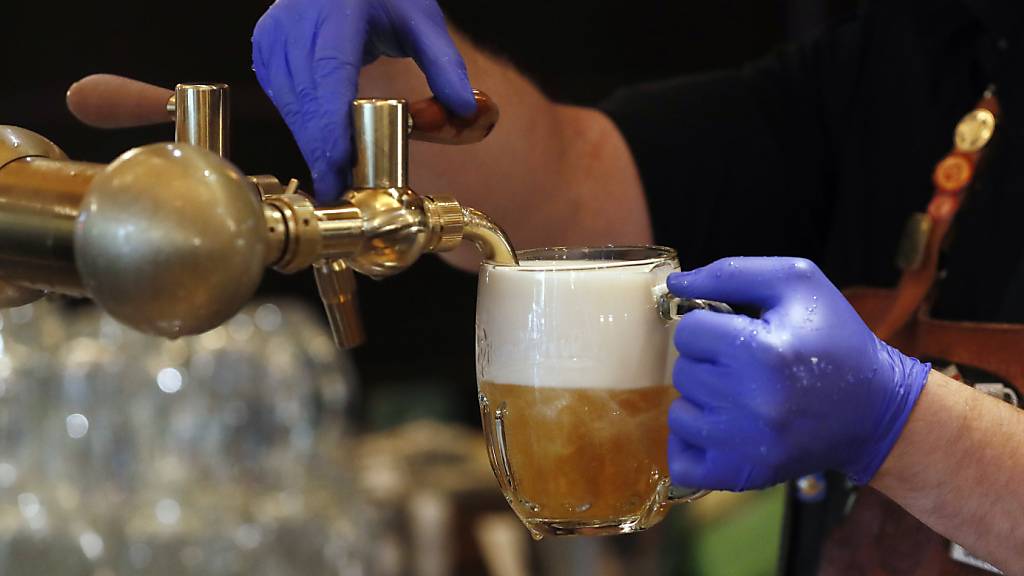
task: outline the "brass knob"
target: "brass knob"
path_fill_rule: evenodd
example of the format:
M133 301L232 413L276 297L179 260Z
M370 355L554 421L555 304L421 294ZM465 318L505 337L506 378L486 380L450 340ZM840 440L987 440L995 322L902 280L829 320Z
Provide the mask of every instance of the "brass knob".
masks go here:
M197 334L213 328L232 317L254 293L264 272L266 244L265 222L254 185L236 168L213 153L186 144L155 144L132 150L120 157L93 180L79 215L75 233L75 258L84 286L97 303L118 320L138 330L169 337Z
M66 160L67 156L56 145L37 133L21 128L5 125L0 125L0 168L16 160L29 157L43 157L58 160Z

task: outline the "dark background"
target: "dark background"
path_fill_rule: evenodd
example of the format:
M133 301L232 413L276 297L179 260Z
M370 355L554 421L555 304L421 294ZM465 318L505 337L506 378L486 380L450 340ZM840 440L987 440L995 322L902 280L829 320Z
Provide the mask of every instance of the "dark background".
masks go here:
M270 2L226 2L191 0L163 3L118 0L103 2L7 2L0 16L4 39L0 63L0 123L33 129L59 144L73 159L106 162L133 146L174 137L169 126L106 133L77 125L64 106L64 92L77 78L99 72L119 74L170 87L181 81L226 82L232 85L233 127L232 160L248 173L272 173L281 178L297 177L308 183L308 174L289 132L257 85L250 68L250 30ZM857 0L721 0L717 2L636 0L630 2L454 1L441 2L452 21L483 46L509 59L554 99L581 104L597 103L618 87L642 81L739 65L785 42L806 39L831 21L853 14ZM364 383L361 413L372 428L424 414L476 423L473 329L476 277L451 270L430 256L405 273L380 283L360 278L361 301L370 342L353 353ZM273 272L268 275L261 293L293 295L319 307L311 274L283 277Z

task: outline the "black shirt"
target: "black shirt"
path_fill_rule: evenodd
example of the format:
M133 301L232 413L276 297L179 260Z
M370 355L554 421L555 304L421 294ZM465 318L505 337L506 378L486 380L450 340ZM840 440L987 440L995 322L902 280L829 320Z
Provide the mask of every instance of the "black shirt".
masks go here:
M701 265L721 257L740 255L794 255L812 258L840 288L856 285L894 286L900 275L894 261L904 223L912 212L925 210L933 192L931 170L951 149L954 126L976 104L988 85L995 85L1002 112L997 131L952 231L952 242L942 261L943 275L933 315L954 320L1024 322L1024 38L1021 34L1023 9L1019 0L880 0L868 3L856 18L835 27L810 44L787 48L740 69L662 82L619 91L602 107L618 126L632 150L646 190L657 242L678 248L684 269ZM789 498L783 567L788 573L816 574L822 535L843 510L846 490L840 477L830 476L827 502L805 505Z
M933 192L930 176L935 164L951 149L954 126L977 103L988 83L995 83L1003 111L996 138L987 150L987 162L957 220L935 315L952 319L1024 322L1024 170L1016 169L1024 157L1024 48L1019 41L1022 9L1015 0L882 0L868 4L857 18L828 31L812 44L787 48L740 69L646 85L620 91L603 105L629 143L647 191L657 242L678 248L684 267L695 267L720 257L740 255L798 255L814 259L837 285L894 286L899 273L893 261L907 215L925 208Z

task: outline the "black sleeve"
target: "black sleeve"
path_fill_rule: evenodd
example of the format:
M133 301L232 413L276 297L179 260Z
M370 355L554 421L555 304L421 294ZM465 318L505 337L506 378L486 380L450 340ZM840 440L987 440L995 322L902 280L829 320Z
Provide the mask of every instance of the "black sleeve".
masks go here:
M830 201L835 184L835 170L827 119L843 112L849 90L843 84L854 81L856 74L847 74L855 64L857 31L851 22L810 44L788 48L738 69L638 86L618 91L600 107L619 127L632 151L646 191L657 243L678 248L684 267L694 267L724 256L757 255L791 255L820 258L831 215Z

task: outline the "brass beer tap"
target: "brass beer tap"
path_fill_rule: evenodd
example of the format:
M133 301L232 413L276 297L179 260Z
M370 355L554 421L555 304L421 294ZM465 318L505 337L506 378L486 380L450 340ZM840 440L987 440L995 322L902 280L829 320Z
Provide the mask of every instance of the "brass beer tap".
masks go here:
M143 146L127 152L108 165L73 162L43 136L16 127L0 126L0 307L26 304L50 292L89 297L120 322L138 330L173 338L208 331L232 317L254 293L267 267L289 274L312 266L337 345L348 348L365 339L356 302L354 271L379 279L409 268L423 253L451 250L467 239L489 260L515 265L515 252L503 231L483 214L446 197L417 195L408 184L408 138L461 145L482 140L497 122L498 108L482 93L477 92L478 114L472 119L453 119L434 99L411 104L396 99L360 99L352 102L355 159L351 188L335 206L315 206L293 180L285 186L275 176L247 176L225 159L229 138L228 86L219 84L180 84L174 92L120 77L92 76L73 86L68 95L69 109L86 123L107 129L176 120L176 142Z

